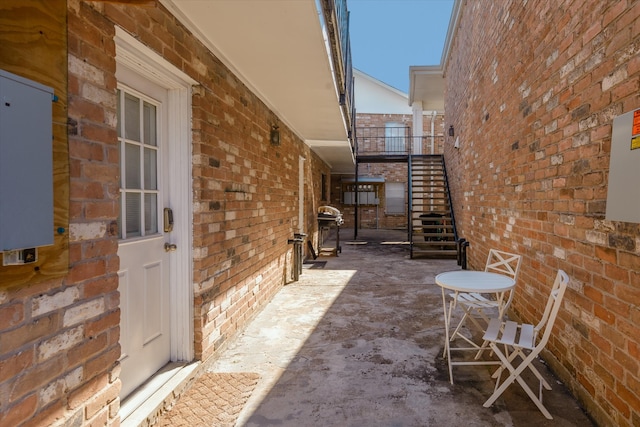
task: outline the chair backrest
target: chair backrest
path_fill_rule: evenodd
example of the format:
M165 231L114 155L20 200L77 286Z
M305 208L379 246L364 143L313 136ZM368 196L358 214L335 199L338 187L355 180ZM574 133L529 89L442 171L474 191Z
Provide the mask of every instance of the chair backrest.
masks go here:
M541 348L545 346L549 338L564 296L569 280L568 275L562 270L558 270L557 274L546 305L544 313L539 323L535 326L534 330L537 336L541 330L544 329L543 334L536 346Z
M523 256L494 249L490 249L485 268L485 272L491 272L505 275L511 277L517 283L520 267L522 261L522 257ZM504 306L503 310L506 311L510 305L513 298L514 293L512 289L509 294Z

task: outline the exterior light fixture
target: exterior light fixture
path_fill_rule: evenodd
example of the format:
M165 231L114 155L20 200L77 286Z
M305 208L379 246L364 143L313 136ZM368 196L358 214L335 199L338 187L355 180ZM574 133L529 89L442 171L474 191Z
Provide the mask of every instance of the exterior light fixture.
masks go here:
M270 136L270 140L271 144L275 146L279 146L280 144L280 139L279 126L275 124L271 126Z
M450 125L448 132L448 134L450 137L454 137L455 134L453 125Z

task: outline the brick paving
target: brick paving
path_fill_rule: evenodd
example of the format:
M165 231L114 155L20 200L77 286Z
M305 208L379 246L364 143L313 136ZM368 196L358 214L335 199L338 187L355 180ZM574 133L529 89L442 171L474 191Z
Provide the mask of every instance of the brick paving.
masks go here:
M253 391L260 377L257 373L205 373L196 380L189 390L184 393L174 407L159 418L157 426L166 427L166 426L177 427L187 426L192 427L233 427L240 412Z

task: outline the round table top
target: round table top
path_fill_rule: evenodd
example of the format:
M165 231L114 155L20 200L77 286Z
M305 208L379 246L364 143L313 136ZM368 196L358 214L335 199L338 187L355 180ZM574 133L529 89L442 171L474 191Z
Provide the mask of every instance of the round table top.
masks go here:
M515 287L515 280L510 277L496 273L482 271L462 270L457 271L452 271L439 274L435 277L436 284L442 287L453 291L464 292L477 292L482 293L503 292Z

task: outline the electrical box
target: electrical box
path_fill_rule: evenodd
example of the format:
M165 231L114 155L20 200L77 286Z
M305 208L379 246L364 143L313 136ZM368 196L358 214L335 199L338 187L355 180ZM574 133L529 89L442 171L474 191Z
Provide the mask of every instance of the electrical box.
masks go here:
M607 198L606 215L606 220L640 223L640 108L614 118L613 122Z
M0 69L0 253L18 249L25 249L31 254L31 249L41 246L52 245L54 240L53 207L53 178L52 111L53 89L38 83ZM33 258L24 255L24 251L19 253L16 263L24 263Z

